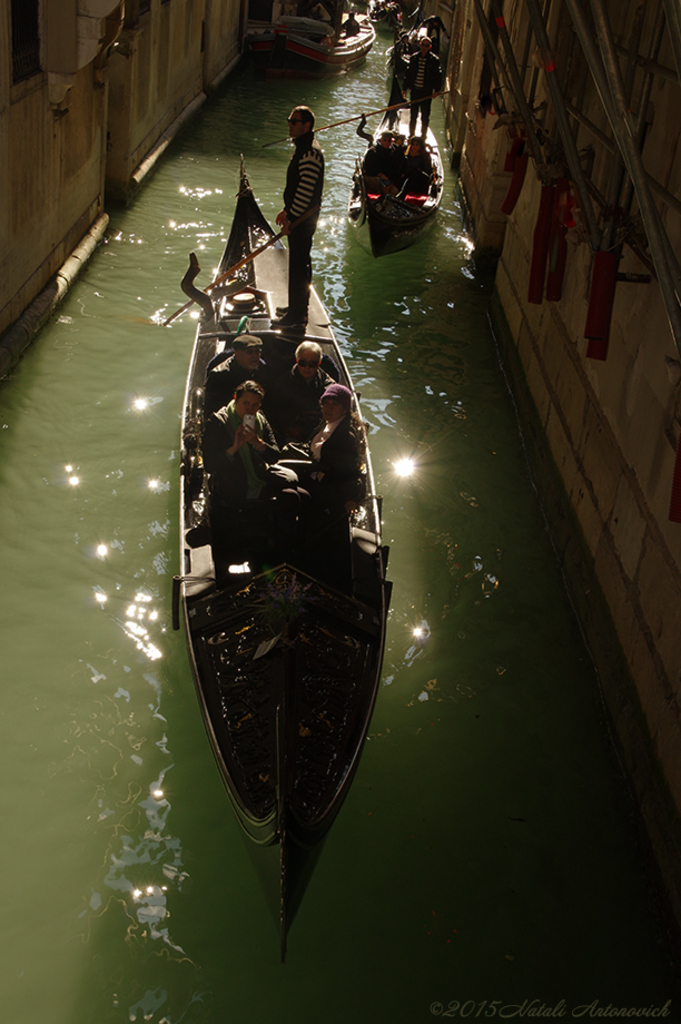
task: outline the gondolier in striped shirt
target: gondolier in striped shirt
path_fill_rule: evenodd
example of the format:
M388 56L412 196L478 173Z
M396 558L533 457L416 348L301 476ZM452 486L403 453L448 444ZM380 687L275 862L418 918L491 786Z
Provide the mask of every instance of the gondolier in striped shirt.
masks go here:
M292 330L303 330L307 324L310 289L312 274L310 252L322 198L324 175L324 155L314 136L314 114L307 106L297 106L288 118L290 138L294 141L295 148L288 167L284 195L284 207L275 220L289 240L289 270L288 307L276 310L280 317L273 324ZM292 224L309 212L308 216L299 224L291 229Z
M414 54L410 59L404 82L403 98L406 98L407 90L411 89L410 98L412 105L410 109L410 137L415 135L416 126L419 110L421 114L421 135L425 141L429 122L432 95L440 90L442 82L442 70L439 59L432 51L432 46L430 38L424 35L419 39L419 52Z

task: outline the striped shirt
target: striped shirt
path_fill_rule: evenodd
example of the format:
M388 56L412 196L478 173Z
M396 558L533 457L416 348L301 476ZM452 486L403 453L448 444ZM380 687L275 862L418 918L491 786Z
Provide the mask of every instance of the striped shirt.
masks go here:
M311 134L298 140L289 165L284 199L285 207L289 221L295 220L305 213L310 207L320 205L324 178L324 157L319 145Z
M414 83L414 87L420 89L424 88L426 64L427 60L427 55L420 54L418 61L418 66Z

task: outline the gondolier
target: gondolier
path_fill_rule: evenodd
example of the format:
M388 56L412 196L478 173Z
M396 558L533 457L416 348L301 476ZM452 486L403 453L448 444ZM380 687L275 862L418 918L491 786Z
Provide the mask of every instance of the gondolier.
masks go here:
M289 240L289 264L288 307L277 311L280 315L275 325L292 329L304 329L307 324L310 289L312 274L310 252L322 198L324 175L324 155L314 136L314 114L307 106L297 106L288 118L289 136L294 142L295 148L288 167L284 195L284 207L275 220ZM309 212L314 211L291 231L291 224Z
M432 51L432 44L429 36L422 36L419 42L419 52L413 55L410 59L404 82L403 98L406 98L407 91L411 90L410 97L411 105L409 135L413 137L416 133L416 125L420 109L422 126L420 134L425 138L429 123L432 95L440 90L442 82L442 70L439 59Z

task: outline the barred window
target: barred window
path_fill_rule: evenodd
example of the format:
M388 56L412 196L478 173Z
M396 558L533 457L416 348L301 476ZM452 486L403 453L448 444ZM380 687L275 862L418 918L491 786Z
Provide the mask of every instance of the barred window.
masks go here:
M13 78L13 83L19 82L40 72L40 52L38 5L38 0L11 0L11 23Z

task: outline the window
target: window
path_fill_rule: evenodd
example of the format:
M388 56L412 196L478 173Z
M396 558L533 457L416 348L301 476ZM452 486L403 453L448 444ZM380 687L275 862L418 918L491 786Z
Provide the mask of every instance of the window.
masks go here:
M11 26L12 48L13 83L19 82L40 72L39 49L40 45L39 34L38 0L11 0Z

